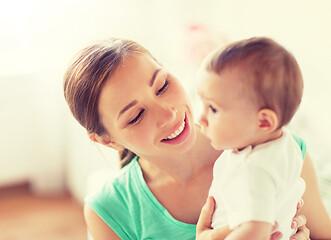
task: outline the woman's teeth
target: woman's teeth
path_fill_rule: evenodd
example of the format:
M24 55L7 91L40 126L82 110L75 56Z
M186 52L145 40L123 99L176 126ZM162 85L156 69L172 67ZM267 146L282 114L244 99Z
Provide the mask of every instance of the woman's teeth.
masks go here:
M185 121L183 121L183 122L179 128L173 133L166 138L164 139L168 140L172 139L176 137L184 130L185 126Z

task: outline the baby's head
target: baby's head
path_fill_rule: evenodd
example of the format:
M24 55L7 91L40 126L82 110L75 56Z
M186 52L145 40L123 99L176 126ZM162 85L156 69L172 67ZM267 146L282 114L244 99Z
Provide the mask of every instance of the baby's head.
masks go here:
M251 38L229 44L224 48L212 52L204 61L198 75L198 92L204 104L204 111L200 121L205 132L210 139L213 146L219 149L238 148L261 143L270 137L283 126L289 123L298 108L301 101L303 89L303 82L301 72L297 62L291 53L274 41L267 38Z

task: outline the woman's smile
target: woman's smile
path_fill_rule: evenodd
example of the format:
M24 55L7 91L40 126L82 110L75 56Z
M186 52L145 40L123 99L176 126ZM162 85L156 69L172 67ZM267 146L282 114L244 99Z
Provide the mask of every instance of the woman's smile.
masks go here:
M188 123L186 113L183 121L177 125L174 129L166 138L161 141L162 142L170 144L178 144L184 141L189 134L190 132L190 128Z

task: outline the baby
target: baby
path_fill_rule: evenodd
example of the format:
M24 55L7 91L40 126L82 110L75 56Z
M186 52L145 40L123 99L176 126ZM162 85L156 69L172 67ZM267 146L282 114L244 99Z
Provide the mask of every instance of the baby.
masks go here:
M216 207L212 222L212 228L234 229L225 239L270 239L271 230L276 220L280 224L278 229L283 235L283 239L288 239L295 232L290 228L292 219L295 214L297 204L305 191L305 183L300 177L303 161L302 154L300 148L289 131L283 127L289 123L298 108L301 101L303 90L303 82L300 69L295 59L287 50L271 39L265 38L252 38L230 44L224 49L217 50L206 57L198 74L198 93L203 103L203 113L199 121L203 131L209 139L212 146L216 149L224 151L214 165L213 181L210 190L210 194L216 200Z

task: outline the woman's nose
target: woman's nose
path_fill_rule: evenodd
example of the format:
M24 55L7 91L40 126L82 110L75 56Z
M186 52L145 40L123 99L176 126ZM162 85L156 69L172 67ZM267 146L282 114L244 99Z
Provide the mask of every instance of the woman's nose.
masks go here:
M176 120L177 109L174 107L165 107L161 106L158 110L156 114L159 116L159 121L157 125L157 127L161 128L165 126L170 123L173 123L174 120Z

